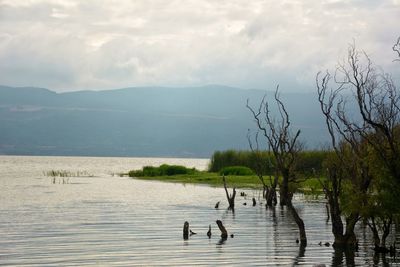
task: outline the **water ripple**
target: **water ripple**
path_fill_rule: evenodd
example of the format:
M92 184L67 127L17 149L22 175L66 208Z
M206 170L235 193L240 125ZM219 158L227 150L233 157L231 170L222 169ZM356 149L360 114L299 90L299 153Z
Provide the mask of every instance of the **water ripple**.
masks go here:
M0 160L0 183L2 190L0 197L0 266L7 266L215 266L219 265L236 266L311 266L317 263L339 266L346 265L345 255L335 253L332 247L319 246L318 242L332 242L331 226L326 221L324 201L318 200L306 201L301 195L297 195L294 204L305 221L308 237L308 245L305 250L301 250L295 241L298 236L297 228L286 208L266 209L264 205L244 206L243 202L251 203L251 198L238 197L235 215L226 209L227 205L223 189L201 186L185 185L142 181L99 174L95 179L88 177L70 177L74 185L51 184L47 178L38 179L33 175L21 174L18 170L34 166L42 171L48 167L46 161L29 158L28 162L11 158L8 163ZM377 265L370 247L370 232L359 227L360 249L355 255L354 266L386 266L381 259ZM94 169L101 165L86 158L83 165L79 158L69 158L63 163L57 160L57 165L65 169L69 166L84 166ZM234 233L234 238L229 238L221 245L218 228L214 222L220 218L230 233ZM185 241L182 237L182 229L184 221L189 221L191 229L198 233ZM211 240L205 235L210 224L213 234ZM399 264L399 261L387 258L386 264ZM247 191L249 196L258 196L259 192ZM217 201L221 201L220 209L216 210L214 206ZM100 159L104 170L105 159Z

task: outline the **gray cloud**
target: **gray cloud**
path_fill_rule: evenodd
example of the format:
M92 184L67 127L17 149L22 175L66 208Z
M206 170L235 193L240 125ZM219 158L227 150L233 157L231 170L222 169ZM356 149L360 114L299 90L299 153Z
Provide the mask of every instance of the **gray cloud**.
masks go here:
M390 47L400 33L398 29L398 19L400 15L400 0L382 1L319 0L303 1L299 0L285 1L259 0L250 1L236 0L213 1L209 0L186 0L101 1L31 0L23 1L1 0L0 8L0 84L13 85L34 85L58 90L99 89L148 85L180 86L210 84L220 84L250 88L270 88L279 83L293 90L309 90L313 83L317 71L334 65L345 54L348 44L354 40L358 46L371 54L372 59L389 71L399 74L399 68L391 62L394 56Z

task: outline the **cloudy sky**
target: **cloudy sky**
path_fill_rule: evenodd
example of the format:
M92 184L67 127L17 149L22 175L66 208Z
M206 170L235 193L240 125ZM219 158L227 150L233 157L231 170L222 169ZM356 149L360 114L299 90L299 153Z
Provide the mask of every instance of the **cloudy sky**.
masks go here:
M397 74L400 66L392 61L395 56L391 48L400 33L400 0L249 0L80 0L0 0L0 84L14 86L35 86L49 88L60 92L87 89L96 90L135 86L194 86L210 84L218 84L246 88L269 89L278 84L286 90L304 90L312 91L316 72L334 66L340 58L344 58L349 43L355 42L357 46L368 52L374 61L388 71Z

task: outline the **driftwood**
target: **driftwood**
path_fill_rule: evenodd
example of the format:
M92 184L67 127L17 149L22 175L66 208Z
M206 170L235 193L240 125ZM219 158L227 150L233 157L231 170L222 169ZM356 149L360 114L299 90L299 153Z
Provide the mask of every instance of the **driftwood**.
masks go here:
M221 232L221 238L223 239L227 239L228 235L228 234L225 228L220 220L217 220L216 222Z
M233 212L234 210L235 202L236 190L237 189L233 188L233 193L230 195L228 192L228 188L227 190L225 175L223 175L222 180L223 178L224 187L226 194L226 195L229 205L228 209L232 210Z
M183 227L183 239L186 240L189 238L189 224L186 220Z

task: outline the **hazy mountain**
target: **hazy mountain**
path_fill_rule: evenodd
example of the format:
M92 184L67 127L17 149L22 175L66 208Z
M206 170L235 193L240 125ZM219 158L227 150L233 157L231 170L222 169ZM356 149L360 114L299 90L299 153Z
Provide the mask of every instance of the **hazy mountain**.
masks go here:
M246 101L249 97L251 105L256 106L266 92L258 90L248 90L219 86L209 86L193 88L161 88L157 87L131 88L103 91L84 91L64 93L56 93L47 89L26 87L18 88L0 86L0 154L53 155L129 156L208 157L216 150L249 148L246 137L248 128L254 128L255 124L250 113L246 108ZM315 94L307 93L282 93L282 97L292 117L293 126L302 130L301 137L309 148L314 148L327 141L326 133ZM273 92L267 92L268 99L273 97Z

